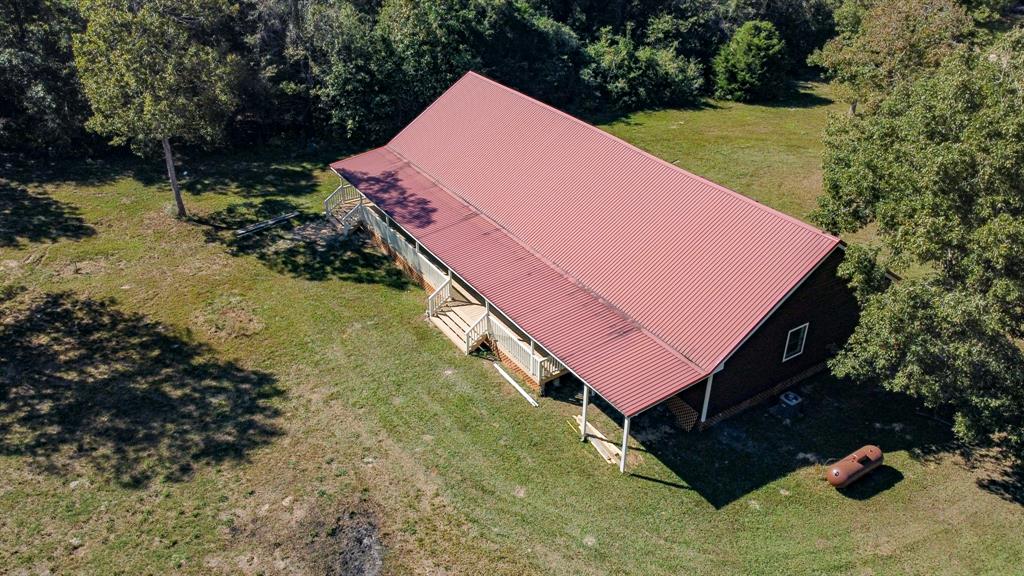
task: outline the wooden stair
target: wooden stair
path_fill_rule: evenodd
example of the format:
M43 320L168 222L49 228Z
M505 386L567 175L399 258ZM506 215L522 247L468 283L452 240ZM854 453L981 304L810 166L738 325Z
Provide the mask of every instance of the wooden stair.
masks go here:
M435 315L430 317L431 322L436 326L465 353L469 353L479 345L483 338L479 338L476 342L471 342L469 348L466 347L466 336L472 326L473 318L482 312L483 307L472 303L459 300L451 300L439 309ZM471 307L475 310L459 310L463 307Z

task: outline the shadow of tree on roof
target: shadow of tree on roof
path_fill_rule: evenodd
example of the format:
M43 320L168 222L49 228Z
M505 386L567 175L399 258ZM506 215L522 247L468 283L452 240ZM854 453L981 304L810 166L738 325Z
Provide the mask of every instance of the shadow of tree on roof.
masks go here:
M27 243L40 242L52 242L63 239L79 239L95 235L95 229L86 223L77 207L61 202L44 193L32 191L0 179L0 247L20 247Z
M916 402L910 398L873 387L853 386L822 374L797 387L804 400L804 416L788 424L768 412L768 404L762 404L715 425L703 432L685 432L679 429L672 414L661 404L634 418L631 424L631 449L647 453L662 463L670 474L664 477L655 477L647 470L637 470L636 478L695 491L716 508L721 508L768 484L808 466L814 466L823 475L826 463L841 458L865 444L878 444L885 452L906 451L915 458L926 459L955 450L951 432L947 426L915 414ZM902 473L891 467L879 470L843 491L845 496L854 499L866 499L893 487L903 479ZM595 406L621 425L622 416L599 397L593 396ZM578 403L580 399L571 396L571 390L579 387L572 382L566 402Z
M0 308L0 454L26 456L43 471L55 474L72 474L77 466L86 464L116 483L130 487L144 486L154 478L175 481L187 480L195 464L244 459L250 451L273 440L280 432L274 421L279 412L271 402L282 393L272 375L216 359L212 350L165 325L117 308L114 301L85 298L69 292L41 294L26 292L7 300Z
M222 210L192 219L207 227L204 232L207 242L223 244L232 256L251 256L260 260L271 270L294 277L317 281L335 279L364 284L379 284L398 290L404 289L410 285L410 279L395 266L392 259L371 245L367 236L353 233L343 240L334 226L321 215L302 212L281 224L242 236L235 235L235 230L284 214L299 210L297 205L290 201L281 199L267 199L259 202L251 201L233 204Z
M410 190L395 171L387 171L375 176L364 172L354 172L350 174L361 192L372 198L375 204L401 222L405 227L424 228L434 223L434 215L438 209L432 205L431 201Z

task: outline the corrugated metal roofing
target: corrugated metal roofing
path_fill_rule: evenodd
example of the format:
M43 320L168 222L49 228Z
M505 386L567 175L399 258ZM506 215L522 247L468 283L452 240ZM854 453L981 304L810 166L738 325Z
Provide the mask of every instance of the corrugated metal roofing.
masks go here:
M488 300L625 414L633 414L648 406L650 397L667 397L701 377L702 370L653 339L637 325L541 259L471 207L430 180L407 161L384 147L332 164L334 168ZM630 377L621 378L624 370Z
M384 147L332 165L526 331L623 413L632 416L711 373L780 301L840 243L837 238L665 162L576 119L473 73L468 73Z

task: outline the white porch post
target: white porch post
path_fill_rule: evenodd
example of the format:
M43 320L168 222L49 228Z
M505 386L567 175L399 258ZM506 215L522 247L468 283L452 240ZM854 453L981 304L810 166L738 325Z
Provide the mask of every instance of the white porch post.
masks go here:
M709 404L710 397L714 376L713 372L708 378L704 398L700 421L702 423L706 421Z
M628 439L631 417L625 417L623 429L623 437L621 450L620 469L620 473L624 473L626 468L626 464L628 445Z
M589 386L584 383L583 390L582 417L581 428L581 442L585 442L587 438L586 434L587 422L587 411L589 402L590 394Z
M531 361L530 359L531 367L530 365L532 375L536 378L538 382L540 381L539 364L536 359L535 346L535 342L531 337L530 342L530 353Z

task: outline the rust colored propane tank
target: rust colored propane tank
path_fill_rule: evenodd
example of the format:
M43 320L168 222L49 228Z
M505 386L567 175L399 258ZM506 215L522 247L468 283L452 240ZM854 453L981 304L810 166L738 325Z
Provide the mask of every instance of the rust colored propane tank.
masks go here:
M831 485L837 488L844 488L856 481L882 464L884 459L883 453L879 447L872 445L866 445L832 465L827 472L826 476Z

